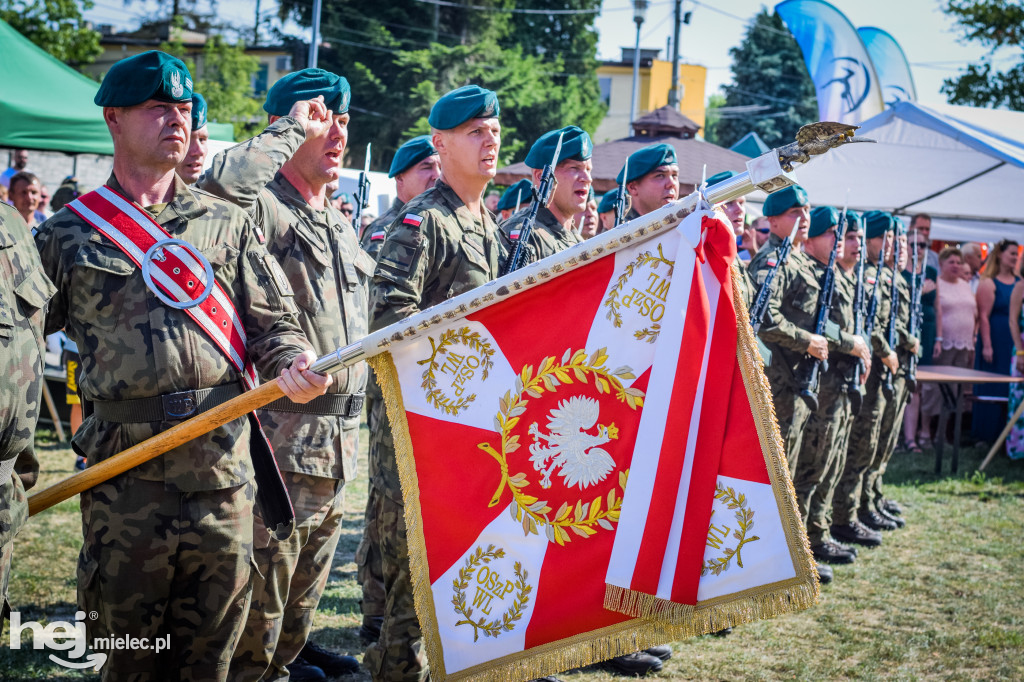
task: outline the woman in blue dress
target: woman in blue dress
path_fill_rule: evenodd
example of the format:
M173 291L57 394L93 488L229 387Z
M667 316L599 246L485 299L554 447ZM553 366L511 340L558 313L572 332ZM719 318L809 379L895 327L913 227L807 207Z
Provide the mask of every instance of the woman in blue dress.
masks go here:
M1010 301L1014 286L1020 278L1016 274L1018 259L1018 243L1010 240L1002 240L994 246L987 260L978 286L977 297L979 316L979 335L975 357L975 368L982 371L1008 375L1015 355L1015 347L1011 335L1009 321ZM974 394L979 400L973 407L972 434L976 440L994 442L1006 424L1007 412L1006 403L986 401L987 397L1008 398L1007 384L975 384Z

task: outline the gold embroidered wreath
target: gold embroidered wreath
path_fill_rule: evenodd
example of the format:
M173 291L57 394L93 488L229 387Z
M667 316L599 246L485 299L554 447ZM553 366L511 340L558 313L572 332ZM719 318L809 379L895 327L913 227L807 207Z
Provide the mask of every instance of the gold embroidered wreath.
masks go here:
M601 306L608 308L607 319L611 320L616 328L621 327L623 323L620 311L621 305L619 298L622 290L637 269L645 265L650 266L652 270L657 270L660 264L665 264L668 268L667 276L671 278L674 268L675 262L665 257L661 244L656 247L659 254L655 255L648 251L640 253L637 258L626 266ZM634 337L640 340L645 340L649 343L655 343L660 333L660 323L654 323L650 326L634 332Z
M455 416L477 398L474 393L456 400L445 395L438 387L435 371L441 366L437 356L443 356L447 351L447 346L460 343L476 351L481 359L482 378L486 379L493 364L492 356L496 355L488 340L484 339L479 332L471 331L470 327L463 327L457 330L448 330L442 333L436 343L433 337L428 337L433 351L428 359L417 361L418 365L428 365L422 376L423 381L421 386L426 392L426 399L438 409Z
M734 557L739 568L743 568L742 558L740 553L742 548L745 544L759 540L759 536L747 537L748 532L753 528L754 511L747 508L745 495L741 494L737 495L732 487L724 487L720 484L716 484L715 499L725 502L729 510L736 510L735 514L739 527L731 534L739 543L733 548L727 548L722 556L707 560L702 568L701 576L710 572L714 575L719 575L728 568Z
M533 587L526 582L529 574L518 561L514 563L515 585L517 590L511 607L499 618L489 621L483 617L473 620L473 608L468 606L465 592L473 575L481 563L488 564L495 559L503 558L505 554L504 550L489 544L486 550L479 547L466 560L465 566L459 571L458 578L453 581L454 594L452 601L455 612L463 616L463 620L457 621L454 626L469 625L474 628L474 643L478 640L481 630L485 636L496 637L502 632L514 630L515 622L521 619L523 612L528 604Z

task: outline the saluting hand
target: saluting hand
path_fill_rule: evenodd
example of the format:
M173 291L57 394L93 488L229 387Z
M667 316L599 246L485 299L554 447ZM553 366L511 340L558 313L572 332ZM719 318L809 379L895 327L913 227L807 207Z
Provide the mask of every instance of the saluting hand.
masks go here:
M815 334L811 334L811 340L806 352L813 357L823 361L828 360L828 343L826 337Z
M332 117L324 102L324 97L321 95L313 99L299 101L294 104L289 112L289 116L297 120L304 128L305 134L307 139L317 136L329 127Z
M305 403L320 395L324 394L329 386L333 383L333 378L330 374L322 375L308 369L316 359L316 355L310 350L307 350L295 357L290 366L282 370L278 383L287 397L292 401L298 403Z

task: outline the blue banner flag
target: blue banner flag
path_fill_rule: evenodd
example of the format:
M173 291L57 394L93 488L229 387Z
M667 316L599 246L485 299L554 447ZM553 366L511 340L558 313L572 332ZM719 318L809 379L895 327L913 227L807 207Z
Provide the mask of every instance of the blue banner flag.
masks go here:
M874 27L861 27L857 30L865 46L873 64L880 83L882 94L887 107L891 107L902 101L917 101L916 90L908 61L901 47L892 35L881 29Z
M856 30L846 17L833 6L819 0L787 0L775 6L776 13L781 17L799 45L816 89L820 120L857 124L883 111L884 105L880 84L869 54Z

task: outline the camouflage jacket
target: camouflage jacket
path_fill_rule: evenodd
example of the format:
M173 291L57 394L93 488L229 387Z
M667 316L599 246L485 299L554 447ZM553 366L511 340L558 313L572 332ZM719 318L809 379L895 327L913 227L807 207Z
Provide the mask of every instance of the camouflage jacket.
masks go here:
M360 239L361 248L375 261L389 229L405 205L396 197L388 210L374 221L367 226Z
M910 286L905 277L900 274L896 274L897 304L897 312L895 321L896 337L896 345L894 349L897 353L900 364L901 373L906 371L912 351L918 340L911 334L909 325L911 309ZM886 347L890 346L888 339L889 318L892 302L892 286L894 271L886 266L883 270L882 285L884 289L887 304L884 317L878 323Z
M529 237L529 242L524 245L525 252L521 261L520 268L580 243L582 240L574 229L565 229L548 208L542 206L538 208L536 221ZM517 242L512 239L512 232L522 228L529 214L531 206L514 214L500 224L498 234L505 252L510 258ZM502 268L506 259L502 258Z
M888 269L883 267L881 280L878 284L878 302L876 308L870 342L873 354L880 358L888 356L892 350L888 342L887 331L889 317L891 290L891 276L887 276ZM876 283L878 267L874 264L866 264L864 275L865 282L864 311L865 317L870 309L872 293Z
M299 323L318 357L361 339L367 332L368 286L375 262L362 251L348 222L332 206L316 212L279 170L304 140L303 128L290 117L275 121L265 132L246 142L217 154L210 169L200 178L198 185L245 209L265 236L267 249L279 262L294 295ZM349 480L355 478L359 417L348 418L264 409L259 414L282 471ZM351 394L365 391L367 366L362 362L337 372L329 392ZM281 121L291 121L286 128Z
M370 330L379 329L489 281L498 275L501 250L494 221L485 209L483 220L472 215L460 198L443 180L438 180L435 186L411 200L390 228L379 253L371 297L370 314Z
M82 362L79 389L86 400L121 401L238 382L238 372L202 329L185 312L164 305L148 290L140 269L118 247L66 207L41 226L36 238L44 270L58 288L45 320L47 334L63 329L79 348ZM176 176L172 202L154 207L156 222L174 237L189 241L212 263L216 279L234 303L247 336L247 353L263 376L276 376L297 354L310 347L299 326L287 283L273 273L276 265L243 212L232 204L187 186ZM233 487L252 479L248 421L242 417L134 468L131 474L145 480L163 481L169 490L188 492ZM90 463L101 461L172 426L166 422L118 424L89 415L72 440L76 450L89 458ZM113 175L106 185L122 191Z
M783 239L772 234L767 242L751 259L746 265L746 273L749 286L750 306L754 302L766 280L768 271L775 267L778 262L779 252ZM794 247L790 252L790 260L801 260L806 258L798 247ZM773 282L773 290L777 290L780 285L780 272L776 276ZM779 266L781 271L790 263L786 262ZM761 324L768 324L764 320Z
M27 517L23 490L33 486L38 470L38 463L34 451L35 428L40 412L44 348L43 325L46 306L55 289L43 272L29 229L16 210L0 201L0 461L13 466L21 480L19 485L11 475L0 481L0 547L13 539Z

